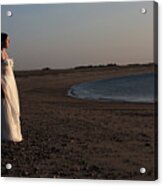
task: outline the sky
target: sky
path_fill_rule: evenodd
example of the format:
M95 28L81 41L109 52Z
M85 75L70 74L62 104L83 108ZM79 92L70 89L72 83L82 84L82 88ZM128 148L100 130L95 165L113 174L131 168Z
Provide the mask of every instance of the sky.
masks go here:
M47 67L54 69L61 69L72 68L77 66L94 65L114 63L122 65L138 63L146 63L153 62L153 1L133 1L129 2L103 2L85 3L35 4L1 5L1 31L8 33L11 43L7 51L10 57L14 58L15 70L24 70L41 69ZM141 8L145 8L147 10L146 14L142 14L140 10ZM9 18L6 13L9 10L14 14Z

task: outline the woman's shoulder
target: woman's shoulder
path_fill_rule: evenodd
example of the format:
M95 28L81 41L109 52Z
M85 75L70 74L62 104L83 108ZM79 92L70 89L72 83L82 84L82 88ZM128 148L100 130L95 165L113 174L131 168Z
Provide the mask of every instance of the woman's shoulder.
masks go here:
M4 63L4 65L8 63L6 59L5 60L1 50L1 64L3 65Z

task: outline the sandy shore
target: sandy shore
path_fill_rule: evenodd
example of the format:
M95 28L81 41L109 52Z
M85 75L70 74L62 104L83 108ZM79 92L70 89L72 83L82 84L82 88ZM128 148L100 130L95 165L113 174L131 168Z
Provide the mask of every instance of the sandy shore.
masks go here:
M87 81L120 76L155 71L151 64L146 66L112 67L61 70L15 72L16 79L19 92L20 101L22 133L25 141L18 143L11 143L2 142L1 145L2 176L7 177L33 177L56 178L103 179L119 179L154 180L156 177L155 154L154 139L155 135L154 131L156 127L154 104L150 103L126 103L104 102L74 98L67 95L68 89L75 84ZM7 171L5 167L6 163L12 163L12 169ZM139 171L141 167L145 167L147 171L144 175Z

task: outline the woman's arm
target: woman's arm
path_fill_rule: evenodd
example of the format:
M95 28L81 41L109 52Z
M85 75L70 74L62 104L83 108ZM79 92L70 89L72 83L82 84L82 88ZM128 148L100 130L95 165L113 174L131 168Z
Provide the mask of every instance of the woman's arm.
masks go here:
M5 84L4 81L1 79L1 97L3 97L3 98L6 97L6 92L4 87L5 87ZM4 97L3 96L4 96Z
M4 60L1 55L1 75L6 75L6 71L7 69L6 68L8 64L8 61Z

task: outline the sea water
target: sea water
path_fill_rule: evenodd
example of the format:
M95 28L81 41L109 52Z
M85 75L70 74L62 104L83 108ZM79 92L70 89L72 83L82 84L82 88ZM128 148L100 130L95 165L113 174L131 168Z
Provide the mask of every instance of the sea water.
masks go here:
M107 101L112 101L137 102L144 102L153 103L155 100L155 85L156 81L155 76L157 74L151 73L143 73L145 74L133 75L104 79L101 80L91 81L79 84L73 86L69 89L68 94L70 96L79 98L84 99L91 99Z

